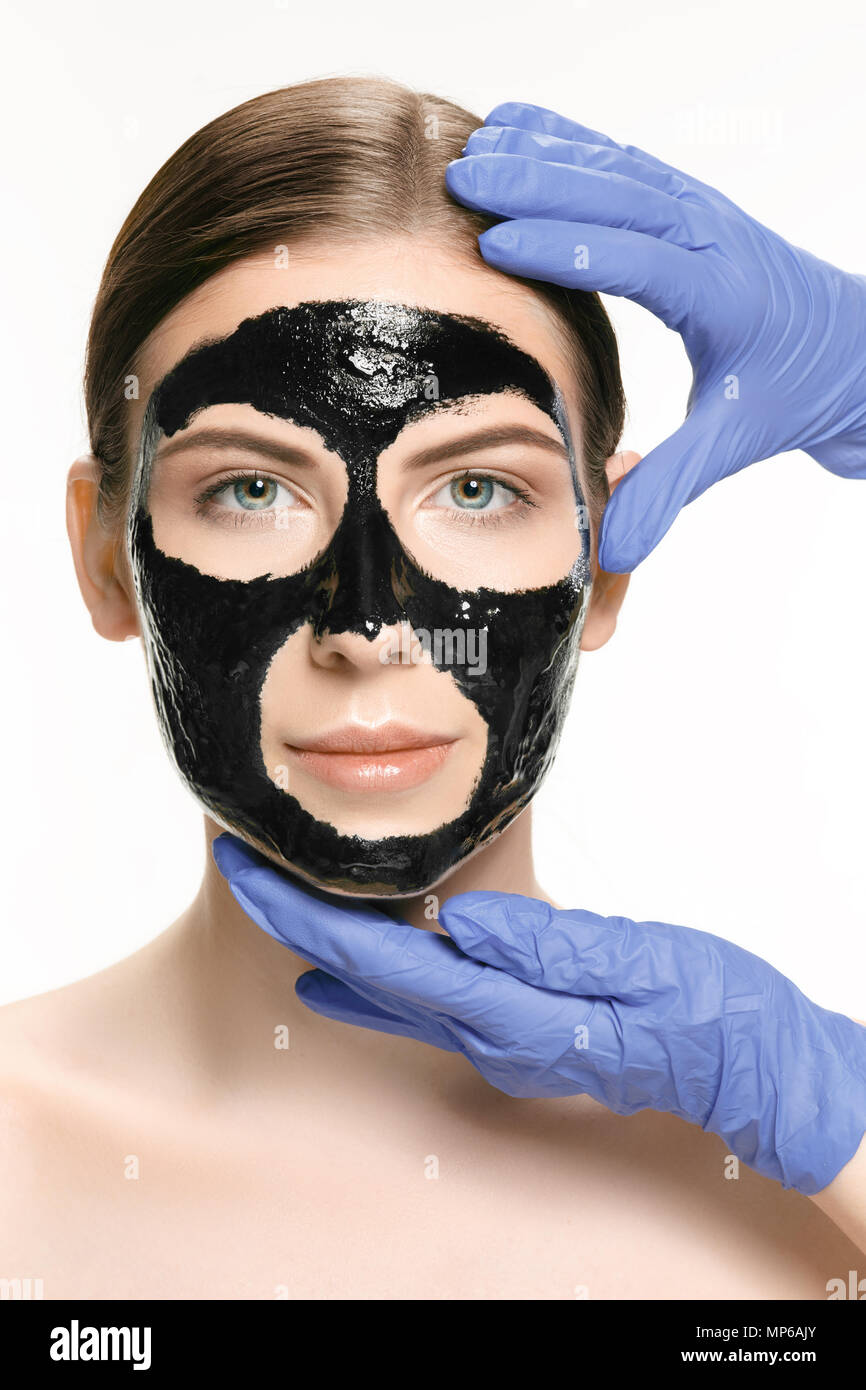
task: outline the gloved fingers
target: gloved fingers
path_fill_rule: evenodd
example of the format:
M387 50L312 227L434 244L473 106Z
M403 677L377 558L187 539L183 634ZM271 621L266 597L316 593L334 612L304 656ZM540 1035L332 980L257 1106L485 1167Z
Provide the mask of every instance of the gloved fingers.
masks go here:
M637 146L630 144L623 145L604 134L547 108L523 102L504 102L495 106L485 119L484 126L513 126L528 131L540 131L564 140L604 146L617 150L660 172L671 174L684 181L686 187L700 194L710 204L722 205L729 210L745 215L740 207L716 189L675 166L669 164Z
M654 314L671 329L680 333L701 301L707 272L701 258L669 242L637 232L578 222L526 218L503 222L482 233L477 241L485 262L507 273L549 281L570 288L627 296Z
M594 144L571 139L564 139L541 131L525 130L515 126L485 126L472 132L462 152L465 157L494 153L519 155L544 161L615 173L674 197L678 196L687 188L684 178L670 170L658 169L625 152L621 147L609 144Z
M322 893L301 888L268 864L254 863L247 867L252 856L236 842L228 852L215 840L213 853L219 864L230 863L229 886L240 906L263 930L309 962L360 991L383 989L393 998L395 1009L417 1009L447 1014L454 1027L459 1026L473 1043L482 1042L488 1032L496 1034L525 1002L526 985L464 955L449 936L417 929L347 900L345 905Z
M431 1017L424 1018L383 1007L345 982L318 969L302 973L295 985L295 993L312 1011L334 1020L394 1035L403 1036L449 1051L458 1052L462 1049L439 1021Z
M316 1011L335 1019L413 1037L445 1050L461 1052L490 1082L511 1095L575 1094L579 1091L608 1102L618 1094L618 1080L623 1060L622 1029L611 1001L524 992L520 1009L509 999L485 1034L458 1017L444 1016L412 1006L383 989L336 980L319 970L300 976L295 990Z
M352 950L352 941L366 940L367 956L371 955L371 940L375 942L375 955L381 968L399 946L388 936L389 932L427 936L404 924L395 922L384 913L347 899L345 908L335 902L334 898L308 885L301 886L281 873L258 852L233 835L226 833L214 840L212 847L213 857L236 899L253 921L281 944L293 950L312 964L340 978L356 979L358 972ZM438 940L453 950L452 944L440 936Z
M442 936L417 930L374 910L347 901L346 906L322 902L271 868L247 868L233 873L229 881L232 893L249 917L270 935L314 965L340 977L360 978L379 984L420 964L438 972L444 971L448 979L454 974L450 962L458 956L452 943Z
M652 937L643 924L616 917L607 918L585 910L559 910L544 902L520 895L495 892L474 891L452 896L442 906L437 918L464 954L511 975L532 986L562 993L591 1005L611 999L637 1006L648 1002L672 984L667 945Z
M682 508L723 477L729 476L754 460L736 453L731 437L706 413L696 408L675 432L643 458L619 484L605 507L600 528L598 561L601 568L610 573L628 573L635 569L658 544L670 528Z
M663 239L692 252L715 246L724 230L724 214L677 198L617 173L574 165L553 163L520 155L494 153L476 155L452 161L446 168L445 181L450 194L473 209L514 219L525 217L574 220L628 230Z
M407 1026L405 1036L413 1036L449 1051L463 1051L457 1039L460 1030L455 1021L441 1011L424 1005L418 1006L395 995L386 988L380 988L356 977L333 976L320 968L303 974L296 983L296 991L305 1002L313 1001L311 1008L317 1001L331 1009L330 1017L343 1018L342 1009L350 1009L373 1020L377 1017L397 1019ZM467 1038L471 1041L474 1035L469 1031Z
M585 1019L595 1011L592 1004L580 1011L579 1022L569 1000L558 1009L545 1008L539 1012L514 1011L513 1006L497 1036L485 1036L457 1018L443 1018L412 1007L390 995L387 990L375 991L378 1002L371 1002L372 989L346 984L317 969L299 977L295 991L313 1010L333 1019L419 1040L448 1051L461 1053L491 1084L511 1095L573 1094L582 1091L594 1095L610 1088L612 1080L599 1078L595 1064L582 1057L564 1069L557 1078L558 1089L552 1091L550 1052L569 1055ZM611 1033L599 1020L595 1030L596 1040Z
M481 1038L455 1020L447 1027L433 1018L378 1005L352 987L318 969L299 976L295 989L300 999L315 1012L332 1020L418 1041L463 1055L490 1084L512 1096L535 1097L586 1093L615 1109L621 1105L618 1083L620 1047L608 1020L593 1017L596 1010L590 1009L588 1025L575 1023L570 1009L546 1010L542 1021L514 1019L510 1035L498 1041ZM591 1039L594 1055L587 1050Z

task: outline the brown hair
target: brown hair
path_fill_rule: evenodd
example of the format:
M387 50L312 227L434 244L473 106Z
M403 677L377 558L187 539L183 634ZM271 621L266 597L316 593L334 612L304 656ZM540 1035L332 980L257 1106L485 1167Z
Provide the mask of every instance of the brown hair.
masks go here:
M136 354L157 324L193 290L232 261L272 245L327 231L370 239L388 233L440 237L454 254L484 265L476 240L479 233L503 219L469 210L449 196L443 174L482 120L455 104L384 79L352 76L321 79L281 88L240 104L199 129L169 158L140 195L112 245L93 310L86 353L85 396L91 451L101 461L100 515L114 521L125 504L130 480L125 379L136 372ZM603 460L615 451L623 429L625 406L615 334L598 295L515 276L554 309L573 361L582 413L590 509L599 516L609 495Z

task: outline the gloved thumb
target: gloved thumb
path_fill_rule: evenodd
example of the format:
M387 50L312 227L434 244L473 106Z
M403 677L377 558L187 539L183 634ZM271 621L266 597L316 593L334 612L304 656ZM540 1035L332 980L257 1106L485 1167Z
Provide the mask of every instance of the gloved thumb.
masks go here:
M720 479L737 471L752 460L738 457L733 447L733 433L715 413L699 407L692 411L673 434L643 457L615 488L602 517L598 554L600 568L610 573L629 573L646 558L667 532L680 510Z

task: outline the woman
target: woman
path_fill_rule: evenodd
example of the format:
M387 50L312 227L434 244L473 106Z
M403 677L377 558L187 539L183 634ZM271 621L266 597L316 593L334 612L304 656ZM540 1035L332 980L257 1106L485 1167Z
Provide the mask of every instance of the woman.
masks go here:
M143 636L160 724L179 771L205 808L208 844L225 827L320 894L371 899L394 918L434 933L440 897L490 889L550 903L532 870L529 803L554 752L580 649L597 648L611 637L629 578L598 569L600 512L638 455L617 453L624 408L613 335L598 298L496 273L479 258L476 237L493 220L451 201L442 177L479 121L456 107L383 82L338 78L274 92L231 111L186 141L146 189L112 247L90 328L86 391L93 453L70 470L69 528L80 586L98 632L112 640ZM588 1095L520 1101L491 1085L457 1053L313 1013L292 990L310 964L250 921L209 855L200 893L183 916L142 951L89 979L3 1010L3 1267L41 1277L46 1297L287 1298L817 1298L857 1263L857 1248L806 1198L731 1162L724 1142L653 1108L619 1115Z

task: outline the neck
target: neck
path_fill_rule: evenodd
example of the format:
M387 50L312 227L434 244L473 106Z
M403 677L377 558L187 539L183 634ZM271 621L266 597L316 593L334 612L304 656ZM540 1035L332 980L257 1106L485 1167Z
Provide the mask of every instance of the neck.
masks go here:
M169 980L182 1024L178 1046L193 1053L208 1084L237 1091L286 1085L286 1068L274 1046L274 1029L289 1028L289 1048L303 1053L305 1085L315 1077L331 1086L417 1085L421 1071L436 1077L467 1065L462 1057L388 1034L348 1026L315 1014L295 996L294 983L312 965L272 938L245 915L214 863L209 847L220 828L206 818L207 863L199 893L184 915L153 944L154 974L163 989ZM461 865L432 891L407 898L364 900L390 916L423 930L444 931L430 914L450 897L473 889L523 894L551 902L536 880L532 858L529 808L494 841Z

